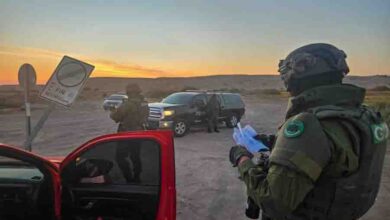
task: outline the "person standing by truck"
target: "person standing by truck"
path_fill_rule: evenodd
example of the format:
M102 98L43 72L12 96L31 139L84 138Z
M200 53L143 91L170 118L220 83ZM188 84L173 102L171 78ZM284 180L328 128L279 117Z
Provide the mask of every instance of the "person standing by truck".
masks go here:
M121 132L143 130L145 129L145 124L147 120L149 112L148 105L141 93L141 90L138 84L127 84L126 91L128 98L129 99L116 109L113 109L110 114L111 119L112 119L117 123L119 123L117 132ZM127 142L120 142L117 147L116 156L117 163L121 170L123 175L127 182L140 182L140 175L142 171L140 156L140 147L137 142L133 142L132 146L128 146ZM132 165L131 167L128 158L130 158Z
M212 94L206 106L206 114L207 126L207 130L210 134L214 129L215 132L219 132L218 125L218 120L220 108L220 102L219 102L216 94Z

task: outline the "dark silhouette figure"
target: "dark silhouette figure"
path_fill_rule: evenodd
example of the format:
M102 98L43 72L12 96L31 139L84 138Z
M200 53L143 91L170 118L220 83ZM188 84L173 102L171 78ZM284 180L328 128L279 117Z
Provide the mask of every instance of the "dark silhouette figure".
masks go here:
M210 134L214 129L215 132L219 132L218 125L218 120L220 108L220 104L217 98L217 94L213 94L208 102L206 107L206 111L207 125L208 125L207 130Z
M118 132L134 131L139 130L144 130L147 119L149 112L148 106L144 98L141 94L141 90L137 84L128 84L126 89L128 100L123 103L118 109L114 109L110 116L115 122L119 123ZM136 141L131 142L127 141L119 142L117 147L116 158L118 165L121 170L124 177L128 182L140 182L140 175L142 171L142 168L140 156L140 143Z

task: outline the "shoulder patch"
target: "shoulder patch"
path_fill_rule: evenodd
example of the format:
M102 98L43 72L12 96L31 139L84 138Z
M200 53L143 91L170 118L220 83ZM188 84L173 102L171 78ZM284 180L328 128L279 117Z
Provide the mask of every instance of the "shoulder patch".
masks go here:
M284 132L284 136L288 138L294 138L300 136L304 131L305 127L303 121L302 121L298 119L294 119L294 120L289 121L285 127Z
M378 124L373 124L371 125L371 129L373 137L373 142L374 144L378 144L384 141L388 138L389 134L389 128L388 128L386 123L382 123Z

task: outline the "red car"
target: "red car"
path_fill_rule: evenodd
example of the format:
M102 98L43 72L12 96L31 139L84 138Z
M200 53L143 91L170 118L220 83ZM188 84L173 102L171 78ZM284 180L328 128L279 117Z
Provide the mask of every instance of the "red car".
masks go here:
M127 219L138 220L174 220L176 216L176 199L174 153L174 145L171 131L143 131L121 133L102 136L89 141L81 146L65 157L59 157L45 158L23 150L0 143L0 219L54 219L123 220Z

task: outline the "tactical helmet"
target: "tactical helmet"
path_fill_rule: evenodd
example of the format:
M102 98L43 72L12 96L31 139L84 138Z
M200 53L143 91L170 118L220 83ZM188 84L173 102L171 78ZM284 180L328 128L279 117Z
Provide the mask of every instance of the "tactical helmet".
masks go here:
M293 87L293 82L298 82L301 80L309 78L314 79L318 76L326 74L333 74L335 78L339 78L340 80L349 73L349 68L346 62L346 54L341 50L332 45L323 43L317 43L315 44L310 44L299 48L290 53L284 60L280 60L278 72L280 72L283 81L288 91Z
M126 87L126 93L129 95L139 95L142 91L138 84L134 83L129 83Z

